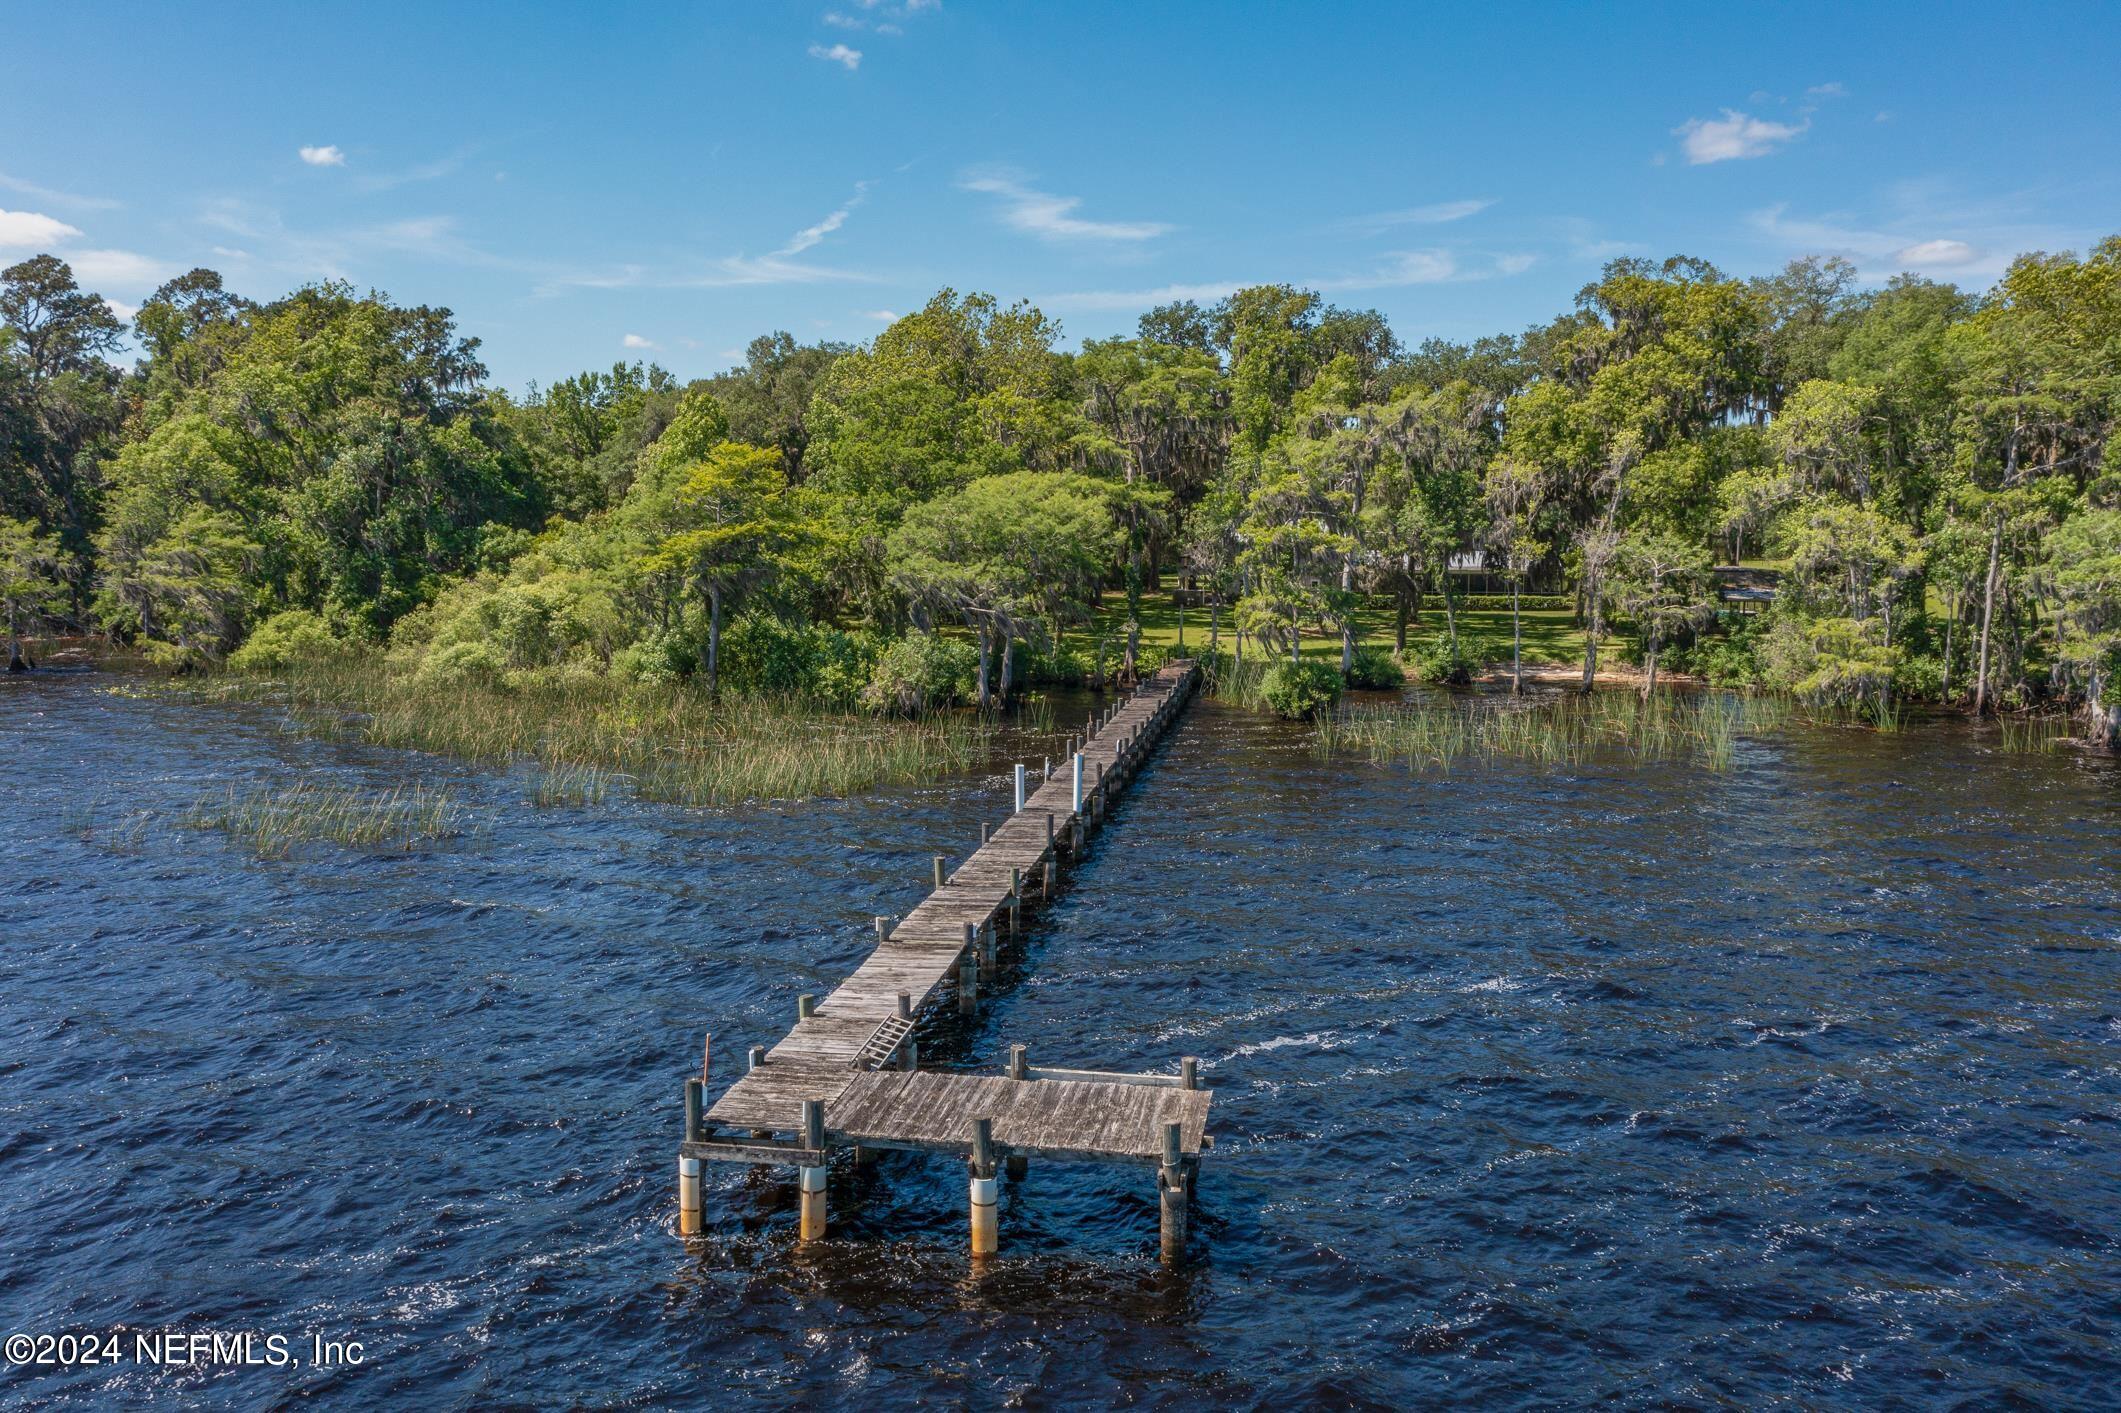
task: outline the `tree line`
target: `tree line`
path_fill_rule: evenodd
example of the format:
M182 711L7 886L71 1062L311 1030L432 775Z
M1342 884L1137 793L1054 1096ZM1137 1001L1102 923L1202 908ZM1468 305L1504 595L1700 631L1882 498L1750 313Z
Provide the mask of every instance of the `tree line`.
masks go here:
M1235 651L1299 660L1304 637L1338 639L1340 672L1364 673L1366 625L1388 624L1401 661L1425 611L1442 629L1418 669L1448 679L1504 657L1522 686L1521 597L1564 598L1582 629L1585 688L1616 632L1646 680L1674 668L1848 703L1883 718L1910 699L1988 711L2050 702L2082 709L2099 736L2121 736L2121 443L2121 237L2087 254L2026 255L1985 292L1908 276L1868 290L1841 260L1801 259L1773 276L1739 280L1696 258L1614 260L1564 314L1520 334L1404 347L1384 318L1281 284L1148 310L1134 335L1062 348L1060 327L1031 305L945 290L862 346L759 337L737 369L684 386L658 367L624 363L511 396L497 388L449 313L326 282L256 304L199 269L159 288L127 326L48 254L0 271L0 596L14 647L40 627L109 633L172 666L275 665L305 653L364 653L427 678L585 671L802 693L904 710L1087 671L1079 628L1109 594L1123 598L1117 666L1135 665L1142 598L1176 578L1227 623ZM1509 593L1513 641L1485 643L1459 630L1468 565ZM1765 613L1730 615L1719 588L1744 563L1774 586ZM110 360L128 332L140 353L129 372Z

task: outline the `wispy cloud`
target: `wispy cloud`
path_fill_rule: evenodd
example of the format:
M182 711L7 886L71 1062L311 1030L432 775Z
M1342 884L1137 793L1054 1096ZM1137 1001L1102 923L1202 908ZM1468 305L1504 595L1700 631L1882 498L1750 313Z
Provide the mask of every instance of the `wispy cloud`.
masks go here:
M820 221L795 233L785 245L774 253L778 256L793 256L804 252L820 244L827 236L841 228L853 210L861 204L871 183L865 181L856 183L854 196Z
M1904 272L1954 279L1992 279L2001 275L2020 252L2074 248L2092 237L2025 223L2017 216L2031 201L1957 206L1922 189L1897 189L1886 197L1887 212L1882 219L1863 220L1836 213L1813 217L1793 215L1786 203L1752 212L1746 220L1753 233L1780 256L1837 255L1852 261L1865 279L1876 281Z
M960 180L961 189L999 197L1003 222L1012 228L1051 241L1143 242L1166 234L1175 228L1168 223L1149 221L1110 221L1088 220L1073 214L1082 204L1082 198L1056 195L1031 188L1019 175L1009 170L981 169L966 173Z
M1034 302L1043 308L1112 312L1145 311L1158 305L1180 301L1212 302L1226 297L1243 286L1240 281L1216 283L1172 284L1150 289L1064 292L1037 296Z
M1445 224L1462 220L1478 214L1494 205L1491 199L1465 199L1358 216L1336 223L1335 229L1355 234L1372 235L1403 226Z
M395 189L407 185L438 180L454 175L480 150L475 146L467 146L435 159L390 172L363 172L352 180L361 191L377 192Z
M306 145L299 148L298 153L301 161L309 165L319 167L343 167L346 162L345 154L337 145L312 146Z
M79 229L42 213L0 209L0 248L54 247L83 235Z
M888 309L872 309L857 311L861 318L889 324L895 322L901 317L898 312Z
M1812 86L1805 90L1806 96L1815 99L1844 97L1847 93L1846 86L1837 80Z
M621 341L622 347L629 350L656 350L659 346L656 342L638 334L629 332L624 335Z
M1771 154L1805 132L1810 127L1809 120L1798 124L1780 123L1758 118L1726 108L1721 119L1691 119L1672 131L1681 138L1681 148L1690 165L1701 165L1728 160L1756 158Z
M858 70L864 53L843 43L834 43L830 47L814 43L808 47L807 53L811 58L837 63L851 72Z
M123 204L115 199L78 194L48 187L0 173L0 188L28 196L41 202L67 209L89 211L112 210L118 208Z

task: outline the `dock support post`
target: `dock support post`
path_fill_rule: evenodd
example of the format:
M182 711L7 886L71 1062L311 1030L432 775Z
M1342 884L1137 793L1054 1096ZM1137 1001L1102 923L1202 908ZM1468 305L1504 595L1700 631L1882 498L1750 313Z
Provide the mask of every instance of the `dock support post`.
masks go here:
M976 1016L978 1007L977 993L978 983L978 963L975 955L968 953L960 962L958 992L960 1014L967 1017Z
M873 918L873 923L877 944L881 945L888 939L889 920L886 916L878 915Z
M918 1065L918 1043L916 1035L909 1031L899 1048L899 1070L906 1072L916 1071ZM897 996L896 1012L898 1017L909 1021L913 1019L912 998L909 992L899 992Z
M994 922L991 918L980 925L977 932L978 950L982 967L991 973L996 970L996 930Z
M799 1240L806 1244L824 1240L827 1229L827 1167L820 1165L799 1167L800 1213ZM805 1146L822 1151L824 1140L823 1105L820 1100L806 1099L802 1107Z
M1011 872L1012 878L1008 904L1009 928L1012 942L1020 937L1021 927L1022 873L1021 867L1012 867Z
M1073 755L1071 797L1073 810L1079 813L1083 805L1083 756L1079 750Z
M678 1231L681 1236L695 1236L701 1232L702 1186L702 1160L696 1157L681 1156L678 1163L679 1175L679 1218Z
M1058 865L1054 859L1048 858L1044 866L1045 867L1042 898L1050 900L1056 891Z
M998 1249L998 1186L995 1173L991 1118L979 1118L974 1120L974 1150L971 1163L970 1188L970 1225L971 1253L975 1261L993 1256Z
M1027 1047L1022 1044L1013 1044L1009 1047L1008 1078L1018 1081L1025 1081L1027 1068ZM1024 1155L1012 1153L1005 1159L1005 1170L1007 1178L1012 1182L1022 1181L1027 1175L1028 1161Z
M1196 1057L1181 1057L1181 1088L1189 1091L1198 1089L1198 1061Z
M1015 813L1020 813L1024 810L1026 801L1026 766L1020 762L1014 766L1014 785Z
M933 885L937 888L945 887L946 856L938 854L933 856Z
M990 824L986 821L981 821L979 828L980 834L980 842L982 846L986 845L990 839Z
M811 993L803 993L797 997L797 1016L799 1021L811 1018L815 1013L816 996Z
M1173 1121L1164 1126L1164 1161L1159 1170L1158 1180L1160 1192L1160 1259L1166 1267L1177 1265L1183 1254L1187 1214L1187 1184L1184 1172L1180 1125Z

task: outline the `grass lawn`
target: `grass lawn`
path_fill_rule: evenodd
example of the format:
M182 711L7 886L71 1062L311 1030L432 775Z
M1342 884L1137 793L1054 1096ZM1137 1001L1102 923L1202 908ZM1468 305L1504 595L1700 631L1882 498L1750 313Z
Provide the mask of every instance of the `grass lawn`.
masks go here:
M1568 611L1525 611L1521 614L1525 663L1573 667L1581 664L1585 638ZM1505 609L1461 610L1458 615L1460 639L1486 640L1491 661L1506 665L1510 654L1511 614ZM1069 641L1080 649L1102 637L1111 644L1114 657L1124 643L1126 600L1123 591L1106 593L1093 624L1069 631ZM1181 613L1167 593L1147 593L1142 597L1142 643L1175 648L1179 645ZM1357 618L1360 643L1390 648L1394 642L1394 610L1389 598L1368 601ZM1441 602L1430 596L1409 631L1409 650L1434 646L1448 632ZM1209 609L1194 606L1183 611L1185 646L1196 651L1206 647L1209 633ZM1307 633L1302 643L1303 654L1337 662L1340 648L1337 632ZM1221 616L1225 650L1229 647L1230 614L1226 608ZM1609 635L1601 646L1601 655L1619 647L1618 639Z

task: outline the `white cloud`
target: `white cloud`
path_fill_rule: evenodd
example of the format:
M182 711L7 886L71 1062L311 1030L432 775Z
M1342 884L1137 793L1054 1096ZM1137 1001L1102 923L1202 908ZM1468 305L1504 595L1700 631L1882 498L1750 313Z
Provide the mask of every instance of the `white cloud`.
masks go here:
M1340 229L1366 234L1376 234L1399 226L1444 224L1466 219L1495 205L1491 199L1467 199L1432 204L1400 210L1383 212L1352 218L1339 224Z
M68 252L65 257L83 287L115 286L122 289L147 291L180 273L177 267L135 252L116 249L88 249Z
M1171 284L1152 289L1125 291L1085 291L1038 295L1033 302L1043 308L1065 308L1086 311L1145 311L1157 305L1186 300L1212 302L1226 297L1242 286L1238 283Z
M660 347L657 343L641 335L629 332L624 335L621 342L623 347L630 350L652 350Z
M833 27L856 30L867 29L867 22L839 11L831 10L822 15L822 22Z
M813 43L808 47L807 54L812 58L838 63L851 72L858 69L863 57L862 52L843 43L835 43L828 47Z
M888 324L897 321L901 316L895 311L888 309L874 309L858 311L860 317Z
M1970 244L1954 239L1931 239L1903 247L1893 257L1907 268L1913 270L1957 268L1972 264L1979 259L1979 253Z
M50 247L82 235L79 229L40 213L0 209L0 248Z
M306 164L319 167L337 167L345 165L345 156L341 149L335 145L316 146L304 145L299 150L299 158Z
M1805 90L1806 96L1815 98L1844 97L1847 92L1845 85L1838 81L1834 81L1809 87Z
M1072 214L1082 203L1082 198L1059 196L1030 188L1015 174L1003 171L972 172L961 179L960 188L1002 198L1002 219L1009 227L1049 240L1069 241L1076 240L1143 242L1168 233L1174 228L1167 223L1142 221L1124 222L1087 220Z
M1698 165L1727 160L1753 158L1768 155L1807 130L1810 122L1792 125L1760 119L1731 109L1725 109L1723 118L1717 120L1691 119L1673 131L1682 138L1681 147L1690 164Z
M136 317L139 311L139 306L121 301L107 298L103 301L120 320L129 323Z
M1498 273L1507 276L1519 274L1533 267L1538 261L1538 256L1528 253L1508 253L1496 257L1495 264Z

